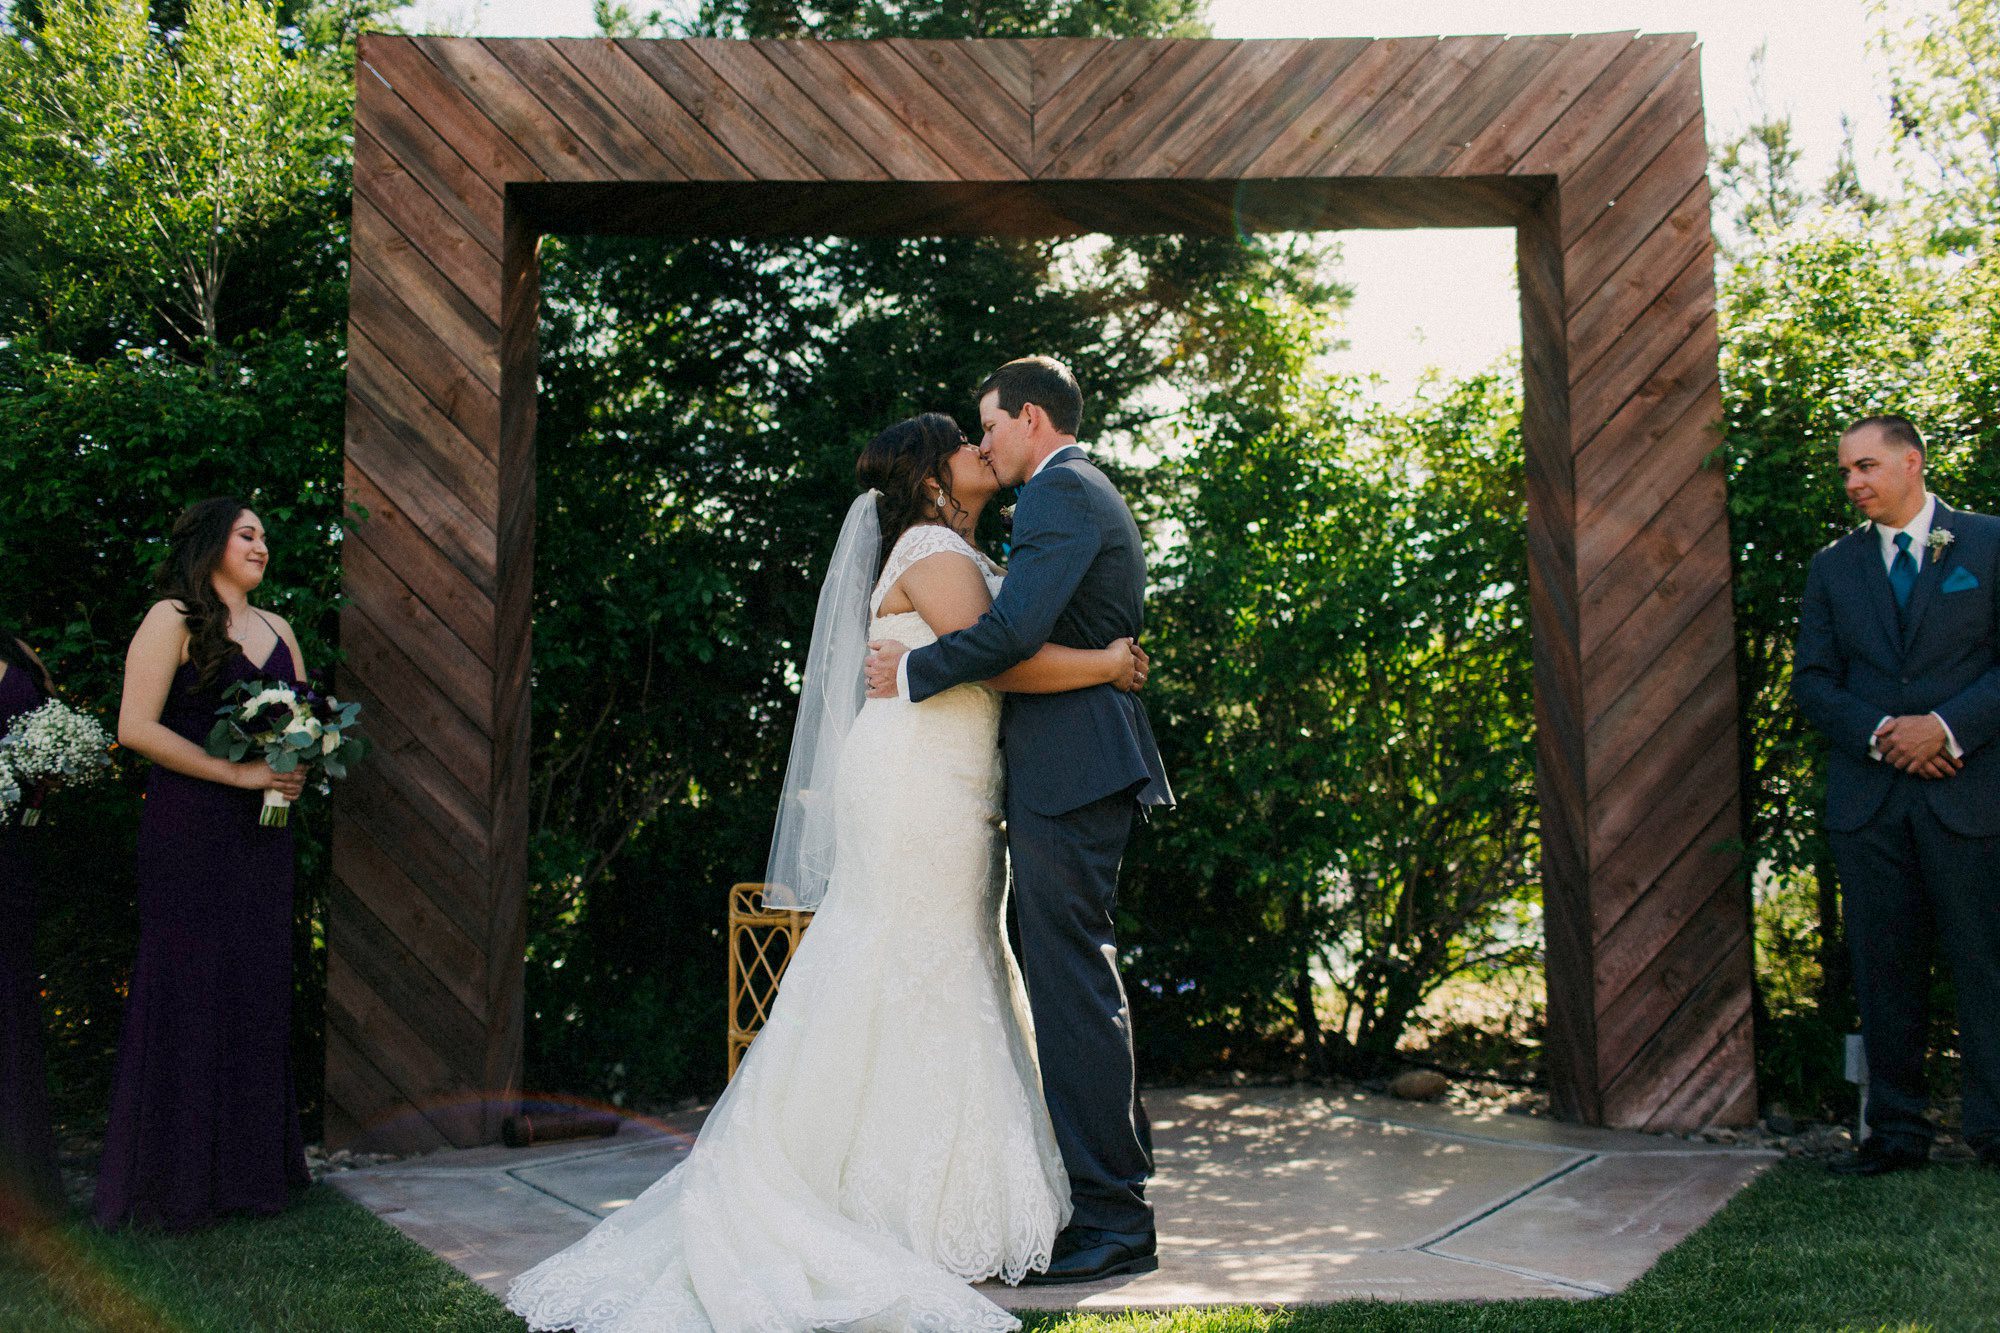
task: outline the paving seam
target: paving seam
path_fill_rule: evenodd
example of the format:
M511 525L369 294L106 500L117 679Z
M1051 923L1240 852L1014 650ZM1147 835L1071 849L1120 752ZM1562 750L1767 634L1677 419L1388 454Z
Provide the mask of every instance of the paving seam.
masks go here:
M1600 1159L1598 1154L1589 1154L1541 1177L1486 1208L1449 1226L1440 1232L1406 1246L1396 1248L1428 1252L1428 1247L1438 1244L1494 1215L1536 1191ZM1454 1256L1438 1255L1442 1258L1457 1258Z
M1479 1214L1411 1247L1415 1251L1449 1262L1465 1264L1508 1273L1592 1296L1614 1295L1616 1289L1499 1262L1443 1252L1433 1248L1550 1184L1601 1159L1600 1155L1592 1154L1534 1182ZM1639 1156L1652 1154L1629 1154Z
M1593 1297L1602 1297L1617 1294L1615 1289L1565 1278L1499 1262L1437 1252L1423 1247L1419 1252L1448 1262L1459 1263L1505 1273L1559 1287Z
M603 1143L593 1146L583 1146L512 1167L497 1166L491 1169L510 1171L569 1162L591 1157L633 1151L657 1145L663 1138L690 1147L695 1139L695 1134L678 1131L652 1131L648 1136L623 1143Z
M601 1215L594 1212L537 1185L534 1182L522 1179L514 1174L514 1170L526 1168L504 1169L500 1173L529 1189L550 1199L575 1212L579 1213L595 1222L604 1220L607 1215Z

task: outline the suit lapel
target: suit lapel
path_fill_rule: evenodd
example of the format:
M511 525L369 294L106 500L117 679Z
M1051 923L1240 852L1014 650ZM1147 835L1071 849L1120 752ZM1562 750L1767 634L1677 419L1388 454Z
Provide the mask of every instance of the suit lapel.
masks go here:
M1859 575L1877 622L1882 628L1886 644L1899 656L1901 649L1898 608L1881 553L1880 536L1871 522L1855 534L1855 551L1861 565Z
M1933 600L1948 565L1952 562L1956 542L1927 552L1903 619L1903 629L1900 646L1906 654L1913 643L1923 616ZM1955 513L1940 499L1936 504L1931 531L1950 531Z

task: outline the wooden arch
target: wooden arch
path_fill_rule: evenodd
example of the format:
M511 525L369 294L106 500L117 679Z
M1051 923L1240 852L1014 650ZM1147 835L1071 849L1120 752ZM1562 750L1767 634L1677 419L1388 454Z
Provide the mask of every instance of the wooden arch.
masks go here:
M1516 228L1522 303L1538 780L1543 812L1550 1074L1559 1113L1589 1123L1676 1129L1753 1117L1748 900L1731 846L1738 834L1729 546L1722 479L1709 462L1720 412L1709 195L1697 49L1691 36L1602 35L1351 40L630 41L363 37L358 67L345 484L363 519L344 543L343 689L367 701L379 749L367 778L341 788L328 927L327 1138L411 1147L491 1142L520 1087L529 750L530 593L534 527L538 238L543 232L1005 234L1504 225Z

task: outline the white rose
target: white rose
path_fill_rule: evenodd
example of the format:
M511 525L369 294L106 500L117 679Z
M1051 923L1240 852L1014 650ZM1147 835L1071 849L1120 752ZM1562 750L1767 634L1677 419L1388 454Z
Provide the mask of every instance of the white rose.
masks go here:
M337 732L327 731L321 734L321 749L322 755L329 755L339 746L341 738Z
M272 688L261 691L253 697L243 706L245 711L256 711L276 702L289 706L294 703L294 697L291 691L281 688Z

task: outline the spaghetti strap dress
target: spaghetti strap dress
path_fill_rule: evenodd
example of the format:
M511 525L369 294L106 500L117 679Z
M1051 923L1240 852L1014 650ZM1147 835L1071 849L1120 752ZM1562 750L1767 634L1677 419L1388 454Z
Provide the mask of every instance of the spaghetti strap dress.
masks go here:
M292 830L259 825L263 795L154 766L149 776L137 839L140 936L115 1067L111 1106L93 1211L100 1226L134 1223L170 1230L192 1230L234 1213L274 1215L286 1205L288 1188L309 1184L291 1066L291 1030L294 855ZM192 663L180 667L160 720L182 737L203 745L228 684L255 677L292 681L297 672L282 637L261 667L236 652L212 687L203 690Z

